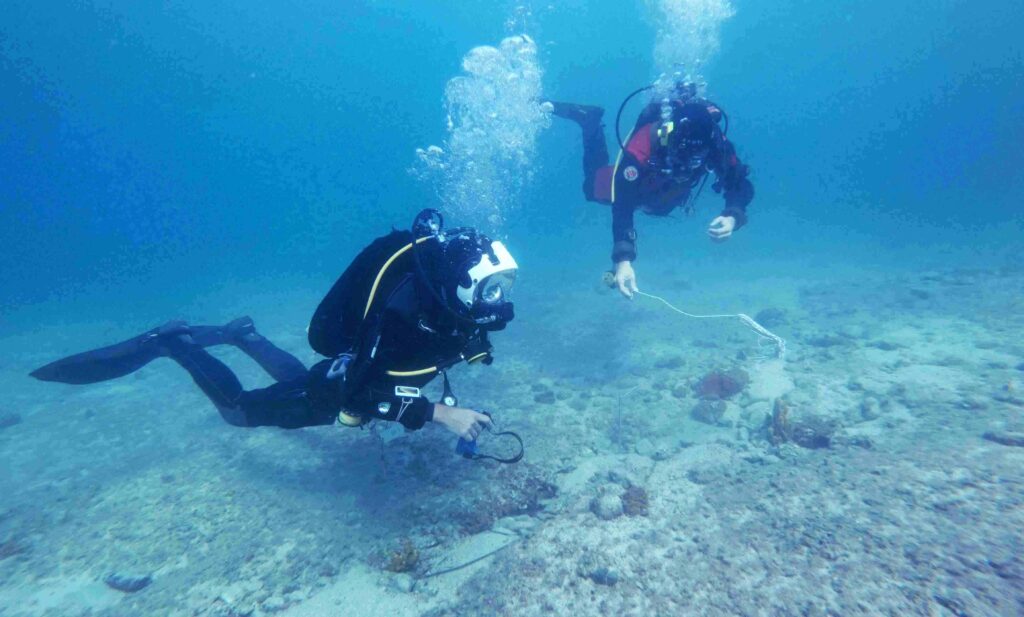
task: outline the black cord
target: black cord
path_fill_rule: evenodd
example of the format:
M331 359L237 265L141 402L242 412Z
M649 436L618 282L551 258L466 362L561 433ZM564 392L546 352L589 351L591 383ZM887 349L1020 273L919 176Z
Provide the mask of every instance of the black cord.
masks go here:
M724 121L724 125L721 131L722 137L726 138L728 133L729 127L729 119L728 115L721 106L710 100L704 98L704 101L717 109L722 116L722 120Z
M458 565L437 571L427 573L420 577L421 580L430 578L454 572L465 568L494 555L506 549L516 543L515 539L485 554Z
M710 172L704 171L703 176L698 189L689 196L683 208L685 214L690 215L694 213L696 207L696 203L700 196L706 184Z
M638 94L647 90L654 88L655 84L651 84L638 89L637 89L626 97L621 104L616 115L615 132L618 144L621 150L625 150L625 146L620 134L620 125L621 115L625 107L632 98Z
M501 432L493 433L493 437L510 436L518 442L519 446L519 452L515 456L508 458L503 458L485 454L475 454L470 457L473 460L477 460L486 459L495 461L504 464L515 464L523 458L525 451L525 447L522 439L517 433L510 431L503 431Z

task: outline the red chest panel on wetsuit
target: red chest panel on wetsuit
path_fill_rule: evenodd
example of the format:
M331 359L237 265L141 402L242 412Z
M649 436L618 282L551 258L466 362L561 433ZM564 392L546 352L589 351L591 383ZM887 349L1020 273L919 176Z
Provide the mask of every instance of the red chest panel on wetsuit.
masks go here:
M637 206L652 206L654 210L670 209L680 203L688 192L688 187L683 183L677 183L668 176L657 172L649 167L648 162L651 156L653 124L646 124L636 130L626 145L625 151L633 158L624 157L619 166L622 175L616 183L637 182ZM595 200L608 203L612 201L612 185L616 167L607 166L598 169L595 175L593 195Z
M626 151L633 155L640 165L646 165L650 157L651 151L651 140L652 124L646 124L635 131L635 132L626 145Z

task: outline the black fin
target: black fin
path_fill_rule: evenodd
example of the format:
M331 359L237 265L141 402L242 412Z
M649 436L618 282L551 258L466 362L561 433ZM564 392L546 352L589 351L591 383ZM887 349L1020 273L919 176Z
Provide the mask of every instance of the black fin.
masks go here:
M173 321L123 342L69 356L46 365L31 372L30 376L43 381L57 382L71 384L88 384L110 380L132 373L153 360L165 354L158 340L162 335L188 333L187 323L180 321Z

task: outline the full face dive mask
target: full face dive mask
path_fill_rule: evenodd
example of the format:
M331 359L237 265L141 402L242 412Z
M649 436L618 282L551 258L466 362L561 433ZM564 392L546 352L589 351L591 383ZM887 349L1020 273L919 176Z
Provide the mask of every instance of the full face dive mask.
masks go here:
M464 232L449 240L444 251L452 256L450 262L457 277L454 291L460 306L476 324L490 330L502 329L514 316L513 304L510 299L518 268L514 259L501 241L492 241L481 234Z

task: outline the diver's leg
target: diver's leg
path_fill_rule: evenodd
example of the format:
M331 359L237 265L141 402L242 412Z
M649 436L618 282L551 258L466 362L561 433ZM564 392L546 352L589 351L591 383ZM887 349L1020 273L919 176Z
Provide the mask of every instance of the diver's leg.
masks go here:
M336 421L338 411L331 411L315 404L311 401L307 390L308 382L308 373L291 381L278 383L266 388L243 392L240 397L239 404L244 413L249 426L272 426L289 429L332 424Z
M188 331L196 345L203 347L225 344L234 345L253 359L276 381L281 382L294 380L306 375L306 367L297 358L276 346L256 331L252 319L246 316L234 320L223 326L191 326Z
M581 126L584 151L582 163L584 175L583 188L586 199L594 201L594 189L596 172L601 168L608 165L610 161L604 130L604 126L601 121L604 112L603 108L595 106L555 102L551 102L554 115L574 121Z
M166 355L174 360L188 372L194 381L213 403L225 421L234 426L249 426L245 412L238 403L243 391L241 384L230 368L207 352L189 336L189 334L161 338L161 345L166 351Z
M245 391L232 371L223 363L212 356L186 334L163 341L167 354L189 372L195 382L214 404L225 421L234 426L244 427L273 426L290 429L318 425L326 425L334 422L336 414L319 408L310 401L307 392L308 373L305 369L298 375L287 381L280 382L266 388Z
M603 108L597 106L551 101L547 101L551 104L553 115L574 121L581 125L599 124L604 112Z
M307 372L300 362L256 333L249 318L242 318L222 327L189 326L183 321L173 321L121 343L67 357L33 371L31 375L41 380L77 384L95 383L127 375L159 357L169 357L183 367L216 407L226 422L235 426L253 426L272 425L286 428L331 423L334 418L323 414L315 414L305 395L304 386ZM246 392L231 369L205 351L204 347L220 344L234 344L250 355L272 376L283 375L285 381L264 389Z
M303 363L291 354L279 348L266 338L256 331L252 320L246 316L232 322L225 327L235 332L233 336L233 343L256 362L272 377L279 382L287 382L306 377L307 370Z
M254 360L274 379L281 382L293 380L305 374L307 370L303 363L294 356L279 348L266 338L257 333L240 341L237 346Z
M583 170L584 174L583 191L588 201L595 201L594 194L597 171L609 164L609 155L603 125L598 122L595 127L583 127L583 144L584 148L583 161Z
M186 332L188 327L184 321L172 321L126 341L105 347L73 355L51 363L32 372L31 376L41 380L73 384L89 384L113 379L132 373L153 360L164 355L163 349L159 343L161 337Z

